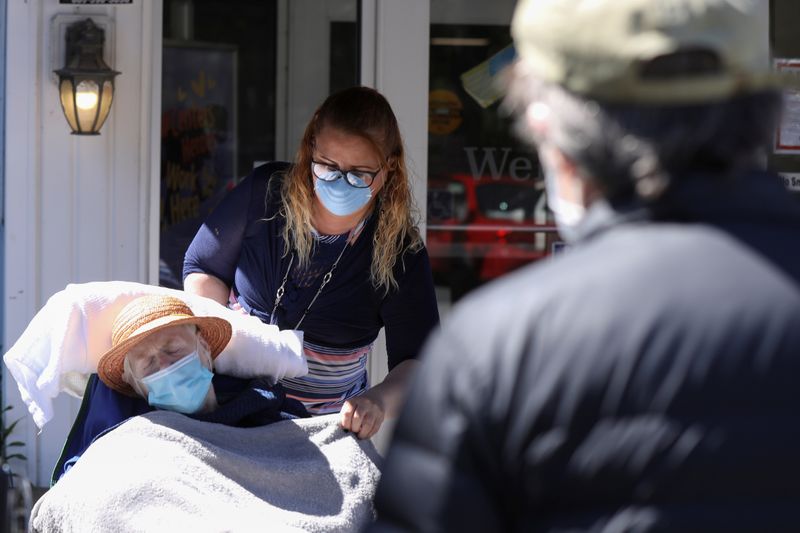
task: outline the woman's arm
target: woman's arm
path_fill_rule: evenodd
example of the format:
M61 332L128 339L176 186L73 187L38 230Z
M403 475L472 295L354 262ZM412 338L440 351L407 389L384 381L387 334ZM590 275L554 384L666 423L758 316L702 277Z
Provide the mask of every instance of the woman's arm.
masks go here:
M385 327L388 360L390 371L384 381L360 395L346 400L341 412L341 425L357 434L359 438L368 438L377 433L385 417L393 418L397 416L404 402L407 387L413 378L419 363L414 359L420 351L428 335L439 322L437 303L427 252L424 248L415 253L406 255L396 269L395 273L398 278L399 288L385 300L380 313Z
M399 413L403 405L408 386L419 364L416 360L410 359L400 363L390 371L382 382L360 395L349 399L345 402L341 411L341 423L343 428L355 432L360 439L371 438L380 428L385 418L395 418Z
M208 274L200 273L189 273L184 280L184 290L187 292L207 297L223 305L227 305L228 303L230 292L228 285L218 278Z
M185 253L183 269L184 287L186 291L209 297L224 305L228 303L229 289L234 283L234 279L248 222L265 217L265 207L264 202L268 182L273 171L286 165L275 163L260 167L245 178L232 190L226 194L200 227Z

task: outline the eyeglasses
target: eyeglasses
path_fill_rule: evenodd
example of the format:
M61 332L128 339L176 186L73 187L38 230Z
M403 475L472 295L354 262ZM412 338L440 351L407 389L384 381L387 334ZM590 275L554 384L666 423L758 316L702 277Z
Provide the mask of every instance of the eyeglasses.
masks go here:
M374 172L353 169L345 171L329 164L313 161L311 167L313 175L321 180L328 182L332 182L344 177L347 184L355 188L365 188L370 187L381 168Z

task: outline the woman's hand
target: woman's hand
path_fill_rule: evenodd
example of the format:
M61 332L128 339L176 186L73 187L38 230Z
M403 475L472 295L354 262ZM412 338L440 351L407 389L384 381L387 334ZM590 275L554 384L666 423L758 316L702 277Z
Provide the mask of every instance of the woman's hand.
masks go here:
M364 393L346 400L341 411L341 424L343 428L357 434L360 439L370 438L377 433L386 417L392 418L397 417L403 404L407 387L419 363L415 360L407 360L394 367L382 382Z
M341 412L341 424L344 429L354 433L361 439L366 439L371 437L377 433L381 426L385 416L385 410L379 396L374 394L372 389L358 396L352 397L344 402Z

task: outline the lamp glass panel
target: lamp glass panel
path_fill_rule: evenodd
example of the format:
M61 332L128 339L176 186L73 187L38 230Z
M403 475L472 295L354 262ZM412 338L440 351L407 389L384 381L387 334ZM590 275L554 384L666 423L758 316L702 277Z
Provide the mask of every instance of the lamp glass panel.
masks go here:
M85 80L78 84L76 95L76 104L79 109L84 110L89 110L95 108L98 104L99 93L96 82Z
M100 108L96 127L96 131L100 130L108 116L112 102L113 96L113 83L108 80L103 82L103 88L100 100Z
M78 131L78 124L74 106L73 93L73 84L71 79L66 78L61 80L60 85L60 98L64 114L70 126L73 131Z
M95 119L97 115L97 110L99 98L99 85L93 80L83 80L77 84L75 98L76 106L76 113L81 132L86 132L97 131L94 127Z

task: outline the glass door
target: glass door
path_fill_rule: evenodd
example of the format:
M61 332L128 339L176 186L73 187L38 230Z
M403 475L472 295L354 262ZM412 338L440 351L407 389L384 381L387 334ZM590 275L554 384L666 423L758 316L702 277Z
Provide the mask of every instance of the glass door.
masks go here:
M359 83L357 0L164 0L163 24L160 237L159 283L164 286L180 288L183 257L187 247L203 220L230 189L255 166L272 159L291 160L306 123L316 107L330 92Z
M558 237L547 207L539 166L535 154L514 137L512 121L502 114L498 81L503 69L515 58L509 28L515 2L510 0L488 3L477 0L431 0L429 113L428 142L427 244L442 307L446 307L474 288L548 255L557 246Z

